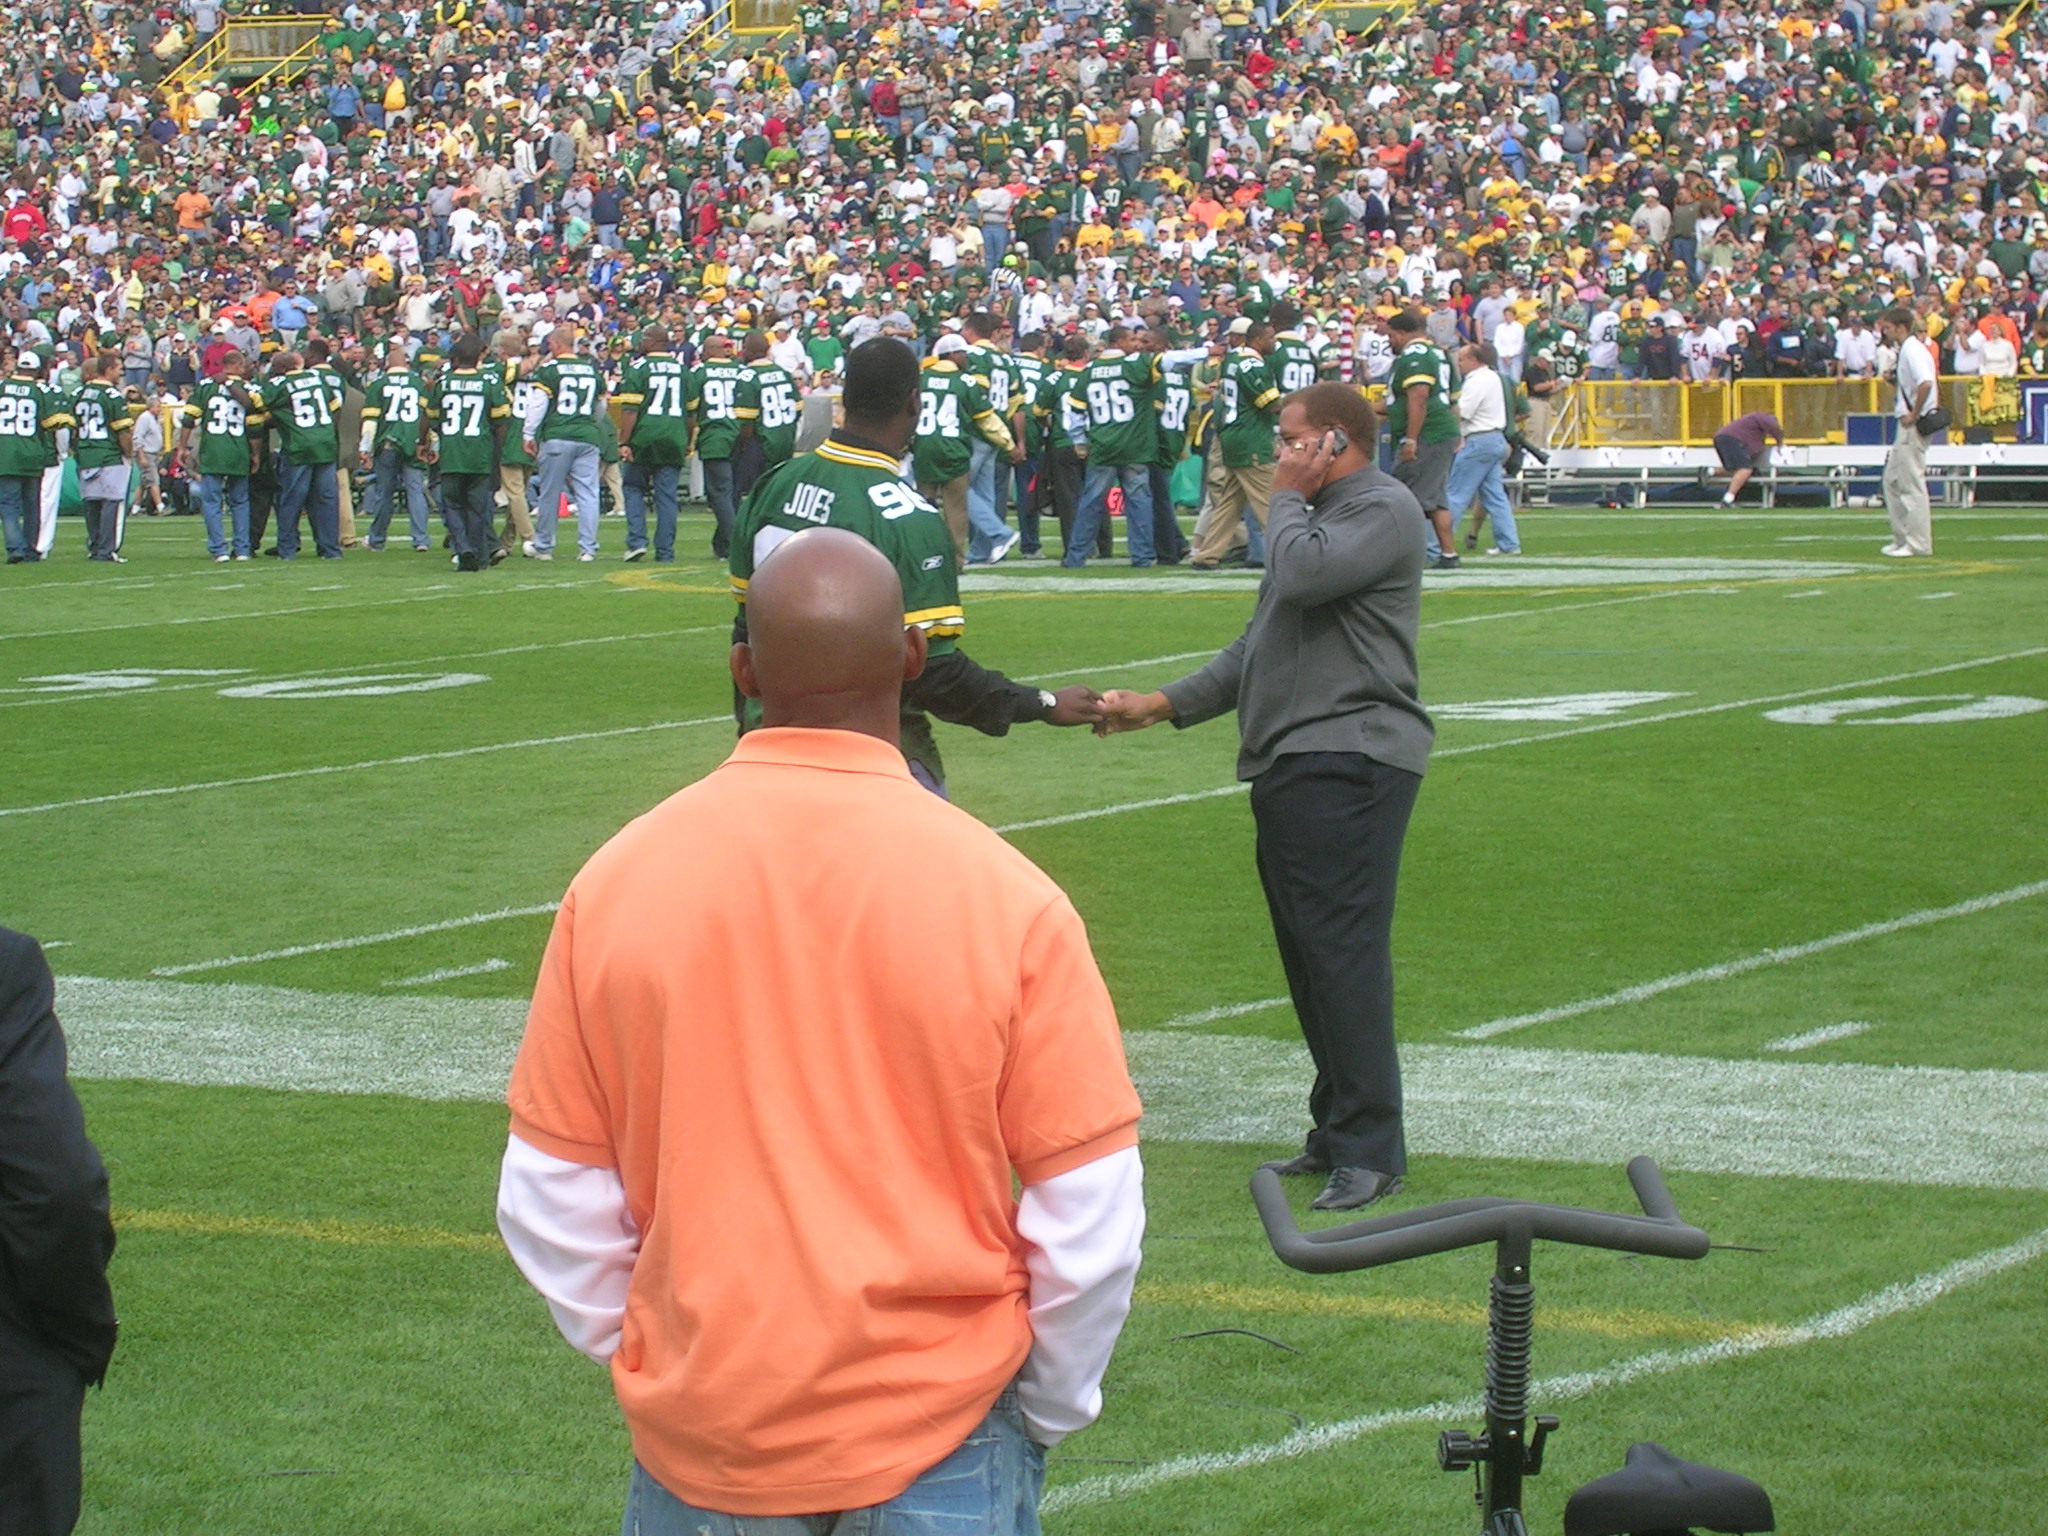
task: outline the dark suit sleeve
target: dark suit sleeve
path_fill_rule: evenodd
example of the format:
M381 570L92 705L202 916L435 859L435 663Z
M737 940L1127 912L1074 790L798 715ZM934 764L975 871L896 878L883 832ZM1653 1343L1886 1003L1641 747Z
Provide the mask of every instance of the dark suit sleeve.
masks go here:
M115 1245L105 1167L85 1130L82 1108L67 1078L65 1041L54 1011L54 980L38 944L23 935L0 928L0 1320L15 1324L72 1363L89 1384L102 1379L114 1346L116 1322L106 1269Z
M981 667L958 649L929 659L922 676L903 685L904 708L923 711L949 723L969 727L990 736L1004 736L1014 723L1046 720L1048 714L1037 687L1015 681L998 672Z

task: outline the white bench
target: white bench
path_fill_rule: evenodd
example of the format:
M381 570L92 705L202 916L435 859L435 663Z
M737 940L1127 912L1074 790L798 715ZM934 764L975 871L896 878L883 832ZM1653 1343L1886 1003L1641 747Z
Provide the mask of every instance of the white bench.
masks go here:
M1720 470L1719 455L1710 447L1656 446L1552 450L1548 466L1526 463L1519 481L1531 502L1547 501L1549 488L1559 484L1594 484L1621 487L1640 508L1654 485L1697 483L1703 474ZM1881 445L1792 445L1771 449L1753 479L1765 506L1775 506L1777 492L1784 487L1818 484L1826 489L1831 507L1845 504L1852 482L1878 480L1889 449ZM1988 444L1934 444L1928 450L1929 483L1938 501L1948 505L1973 506L1979 484L1986 480L2033 480L2048 477L2048 445L1996 443Z

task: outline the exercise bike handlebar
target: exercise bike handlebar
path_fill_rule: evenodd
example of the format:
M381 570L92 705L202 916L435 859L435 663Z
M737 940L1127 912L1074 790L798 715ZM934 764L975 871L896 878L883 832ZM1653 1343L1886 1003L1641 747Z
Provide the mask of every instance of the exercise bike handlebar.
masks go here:
M1655 1161L1640 1155L1626 1169L1644 1212L1641 1216L1497 1198L1462 1199L1305 1233L1298 1229L1278 1175L1264 1168L1252 1174L1251 1191L1272 1248L1284 1264L1309 1273L1334 1273L1361 1270L1508 1238L1537 1239L1670 1258L1699 1259L1710 1249L1708 1234L1683 1221Z

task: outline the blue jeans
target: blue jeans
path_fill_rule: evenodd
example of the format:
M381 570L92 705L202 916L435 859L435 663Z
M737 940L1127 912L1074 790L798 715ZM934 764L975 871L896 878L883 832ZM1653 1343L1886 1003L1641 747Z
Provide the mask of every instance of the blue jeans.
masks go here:
M1000 265L1009 243L1010 234L1007 225L983 224L981 228L984 244L985 265L991 271Z
M209 555L215 557L229 553L246 557L251 554L251 512L249 496L249 477L245 475L228 476L206 473L198 478L196 490L205 525ZM232 518L232 551L223 520L223 500Z
M655 508L654 552L659 561L673 560L679 508L680 465L648 464L636 459L621 466L628 551L648 547L646 508L650 496Z
M1504 432L1488 431L1468 435L1454 458L1448 476L1446 494L1454 527L1476 498L1494 525L1496 546L1504 553L1518 553L1520 548L1512 507L1505 489L1503 469L1509 450Z
M534 543L538 551L550 554L555 546L561 498L566 495L576 508L580 552L597 552L601 457L597 445L566 440L541 441L537 446L532 515L535 527Z
M731 534L736 520L737 504L733 460L729 458L701 460L706 500L714 516L713 557L720 560L728 559Z
M1081 499L1062 565L1080 568L1095 545L1098 530L1108 514L1107 497L1112 485L1121 485L1124 499L1123 512L1128 556L1132 566L1149 566L1155 563L1150 465L1101 465L1091 459L1086 464Z
M636 1463L620 1536L942 1536L1039 1536L1038 1503L1045 1472L1045 1452L1027 1437L1014 1389L1005 1391L987 1417L956 1451L920 1476L904 1492L885 1503L858 1510L790 1516L737 1516L697 1509L673 1495Z
M986 439L976 438L971 442L967 502L970 530L967 557L970 562L987 561L995 543L1008 537L1008 528L996 509L999 478L1008 461Z
M0 532L4 532L4 541L7 558L15 560L32 557L40 516L40 476L0 476Z
M297 464L285 460L278 465L277 534L276 545L280 559L296 559L300 546L299 519L302 511L307 515L319 557L340 559L338 482L336 464Z
M424 467L409 462L399 448L379 446L373 461L373 473L366 502L370 517L368 544L373 550L384 547L401 485L406 498L411 542L414 548L423 549L431 546L426 471Z

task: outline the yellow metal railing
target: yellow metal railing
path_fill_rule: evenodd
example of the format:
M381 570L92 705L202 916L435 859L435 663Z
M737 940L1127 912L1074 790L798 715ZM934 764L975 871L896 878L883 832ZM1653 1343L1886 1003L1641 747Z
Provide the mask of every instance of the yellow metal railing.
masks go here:
M320 40L337 25L334 17L315 15L277 15L229 19L201 45L192 51L168 73L163 84L172 89L184 91L205 80L268 78L282 66L312 59L318 52Z
M1571 390L1569 409L1560 408L1553 425L1553 443L1558 447L1710 446L1717 431L1739 416L1761 411L1775 415L1792 444L1844 444L1847 417L1853 414L1890 414L1894 408L1894 385L1886 379L1764 378L1704 384L1675 381L1583 381ZM2019 379L1997 379L1987 391L1981 377L1950 375L1940 379L1940 402L1950 410L1957 426L2000 426L2016 422L2019 415Z
M322 34L310 39L293 52L267 69L250 83L250 90L260 90L292 83L310 71L323 52Z
M671 79L680 79L703 57L707 57L723 39L728 28L730 13L726 7L721 7L705 17L687 32L669 51L666 62ZM643 100L653 97L653 71L651 67L636 76L635 87L637 96Z

